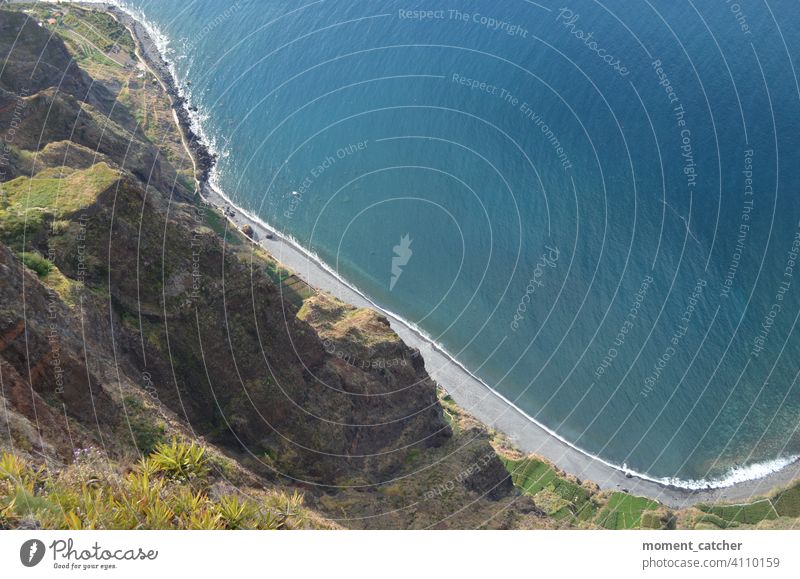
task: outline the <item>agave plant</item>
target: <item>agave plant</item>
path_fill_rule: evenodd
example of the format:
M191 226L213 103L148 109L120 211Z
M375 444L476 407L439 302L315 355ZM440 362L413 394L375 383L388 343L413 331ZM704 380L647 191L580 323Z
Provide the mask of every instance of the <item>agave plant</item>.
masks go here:
M145 527L151 529L163 529L172 527L173 523L174 513L163 499L158 498L149 503L144 507L143 512L145 516Z
M0 456L0 481L8 481L13 485L24 488L29 492L33 492L34 486L43 479L44 468L40 467L38 470L31 467L25 460L14 454L3 452Z
M15 511L13 499L7 501L0 498L0 529L13 528L19 520L19 518Z
M29 469L29 467L23 459L15 455L5 452L0 455L0 480L9 480L18 481L22 479L24 475Z
M205 508L208 502L208 496L202 492L194 492L190 487L182 486L172 495L170 503L176 516L183 518L188 517L193 513L201 510Z
M224 528L219 514L210 509L206 508L192 513L185 525L187 529L200 530L218 530Z
M84 524L82 520L76 512L65 512L63 518L62 528L66 530L82 530L88 528Z
M255 509L250 501L246 500L241 501L237 495L233 494L220 497L217 508L221 518L227 528L232 529L240 529L245 527L247 522L251 520L255 514Z
M233 492L211 499L205 489L193 483L199 480L202 486L206 485L206 455L202 446L173 440L170 444L161 445L150 457L141 461L126 475L87 477L95 469L75 471L78 460L70 467L45 478L43 467L37 470L22 458L6 453L0 457L0 528L12 528L29 519L43 528L72 530L91 529L183 528L188 529L277 529L296 528L301 525L304 515L302 494L295 492L290 495L279 493L268 494L261 506Z
M187 481L205 477L208 472L206 464L207 460L205 449L193 441L189 443L183 442L174 437L170 444L161 443L157 445L155 450L148 458L159 471L173 478Z
M141 526L155 528L161 527L153 527L154 515L160 515L161 506L155 507L159 502L163 502L164 484L163 480L151 477L147 472L136 470L128 475L124 488L120 495L116 508L117 512L115 517L119 520L132 519L137 522L129 527L134 528ZM127 511L127 517L124 516Z
M269 509L265 509L259 513L257 524L257 528L263 530L277 530L282 528L283 524L282 518Z
M281 527L286 527L290 528L302 521L302 508L304 501L304 496L295 490L291 496L283 495L277 509L277 513L281 522Z

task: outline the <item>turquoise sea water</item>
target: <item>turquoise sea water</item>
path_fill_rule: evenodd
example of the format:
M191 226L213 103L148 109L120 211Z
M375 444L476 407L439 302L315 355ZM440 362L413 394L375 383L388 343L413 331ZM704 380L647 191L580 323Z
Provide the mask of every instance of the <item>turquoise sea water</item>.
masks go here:
M561 4L522 1L213 1L169 2L138 0L126 3L163 35L164 48L199 115L203 132L221 155L216 183L234 202L290 235L381 305L417 325L472 371L531 416L581 449L649 476L693 486L764 474L800 453L800 337L796 326L800 312L800 160L799 11L792 0L765 3L577 0Z

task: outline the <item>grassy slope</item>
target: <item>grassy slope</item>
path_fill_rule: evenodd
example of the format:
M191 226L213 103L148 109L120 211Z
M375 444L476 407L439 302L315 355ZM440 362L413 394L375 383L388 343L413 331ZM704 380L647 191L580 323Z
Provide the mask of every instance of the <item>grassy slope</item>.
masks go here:
M12 242L26 230L35 231L39 229L47 216L58 219L92 205L100 194L114 184L121 174L102 162L82 171L66 167L57 167L44 169L32 177L19 177L0 185L4 192L4 206L0 207L0 228L3 238Z
M76 282L70 280L45 256L30 248L30 240L40 235L45 227L53 229L68 225L64 218L94 204L98 196L119 181L120 173L102 162L83 170L61 167L44 169L31 178L23 176L1 184L3 202L0 206L0 239L17 251L24 264L41 278L45 285L52 289L68 304L74 305L73 298Z

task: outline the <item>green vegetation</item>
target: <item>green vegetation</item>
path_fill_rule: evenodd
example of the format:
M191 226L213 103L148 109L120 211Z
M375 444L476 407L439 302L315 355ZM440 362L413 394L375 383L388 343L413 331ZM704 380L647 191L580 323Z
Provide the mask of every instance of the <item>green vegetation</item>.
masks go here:
M43 528L68 529L287 529L305 526L306 513L302 495L253 491L257 498L243 498L235 493L209 493L210 481L205 449L196 444L174 440L170 445L159 445L158 450L125 472L94 449L76 449L74 463L56 474L33 466L15 454L3 453L0 457L0 528L14 528L24 521L34 522Z
M144 454L149 454L154 451L157 446L165 441L165 426L163 422L153 420L148 414L149 411L139 399L132 397L126 397L124 400L124 406L128 425L138 451Z
M723 528L739 527L743 525L757 525L762 522L773 521L783 518L790 519L800 517L800 481L787 488L777 491L771 496L740 504L733 504L697 505L697 509L703 514L692 519L696 528Z
M51 270L42 280L45 286L53 290L68 306L74 306L78 304L77 290L82 284L66 277L54 264Z
M38 277L45 278L53 269L53 264L48 260L36 252L22 252L19 257L25 265L27 267L36 273Z
M172 478L184 481L188 481L205 477L208 473L206 462L205 449L193 441L187 444L173 438L171 444L159 443L149 459L157 470Z
M562 474L545 461L535 458L513 459L501 456L507 469L511 473L514 484L524 492L532 496L536 505L556 520L568 522L580 526L597 526L609 529L664 528L672 528L676 524L672 514L655 501L621 492L601 493L589 488Z
M111 168L106 163L100 162L85 170L77 170L65 167L47 168L31 178L23 176L1 184L5 202L0 211L0 237L9 244L20 243L23 235L31 237L42 227L47 217L51 219L60 219L91 205L97 198L99 194L111 187L120 177L119 172Z
M514 484L524 492L532 496L537 506L555 519L570 522L579 526L587 525L613 529L670 529L679 526L683 528L712 529L740 528L744 526L754 526L767 521L776 521L781 524L793 526L791 519L800 517L800 483L777 492L772 497L760 498L741 504L730 504L698 505L694 508L678 512L676 516L657 501L620 492L599 492L588 488L560 473L546 461L535 458L514 459L501 456L507 469L511 473Z
M206 225L228 244L235 245L241 245L242 241L236 233L235 231L231 230L227 221L218 211L211 210L204 211Z
M595 521L598 525L608 529L632 529L641 528L642 517L646 511L654 511L662 507L658 502L648 499L614 491L610 496L605 506L600 512ZM647 516L648 521L651 525L655 517Z
M724 529L735 528L739 526L738 523L727 521L715 515L709 514L695 518L694 528L699 529Z
M272 529L305 527L310 517L299 494L263 490L274 478L257 479L259 460L248 473L246 461L213 454L195 441L167 440L167 424L147 404L132 395L123 399L126 422L110 426L120 439L110 441L113 451L131 452L130 438L143 459L117 462L92 449L76 450L73 464L58 470L47 470L16 454L0 453L0 529L20 526L67 529L97 528ZM194 192L193 168L174 123L170 102L155 77L133 58L134 42L127 30L107 14L74 6L30 4L11 8L28 11L65 42L70 55L117 99L116 112L125 107L139 124L134 141L129 133L133 124L100 117L88 104L81 109L92 127L102 127L102 142L112 137L121 145L105 148L102 156L131 170L150 159L146 146L137 142L141 135L158 145L160 157L175 165L178 187ZM81 283L67 278L43 254L45 227L51 234L47 247L58 251L59 234L68 232L78 213L96 203L98 196L121 181L121 173L102 162L85 169L56 166L0 184L0 240L13 245L23 263L71 305ZM604 492L564 474L542 459L502 457L513 481L544 512L540 524L615 529L659 529L675 527L676 517L656 501L619 492ZM205 211L204 225L224 240L241 262L262 269L281 290L281 297L301 306L300 315L328 338L364 348L397 339L373 312L350 307L313 292L302 280L247 240L216 211ZM774 521L795 526L800 513L800 484L765 498L738 505L703 505L678 513L693 528L738 528ZM37 139L20 140L8 150L14 175L31 174L38 163L69 163L66 151L85 168L98 148L65 141L58 124L74 117L61 115L36 128L36 117L27 117L25 131ZM134 336L138 331L154 350L165 351L162 324L143 319L116 302L127 296L123 290L113 298L123 323ZM178 248L165 262L143 270L139 285L155 296L167 295L160 287L182 257ZM319 502L352 521L368 494L339 492L321 497ZM449 505L447 495L414 508L436 524L465 505L463 495L453 494ZM457 437L474 424L449 396L442 396L445 418ZM263 462L281 471L307 475L282 446L280 452L265 446ZM398 514L418 495L412 483L398 481L379 490L387 497L398 497ZM404 466L419 472L429 471L431 451L413 448L404 455ZM121 193L136 201L133 224L142 220L136 186L125 179ZM144 218L143 239L159 239L164 225ZM260 380L248 380L246 392L276 392L276 385ZM41 450L32 439L13 433L15 447L33 453ZM183 247L171 241L187 233L187 228L170 226L163 247ZM182 376L192 360L191 356L175 356L173 371ZM111 301L108 287L91 285L87 288L103 301ZM21 250L22 241L34 241L42 253ZM241 494L231 489L231 483L257 485ZM491 516L504 511L509 503L490 504ZM130 142L135 153L122 164L122 153ZM32 103L49 102L46 95L31 95ZM252 403L249 399L230 402L230 408ZM357 474L347 484L364 486ZM445 450L459 449L455 436ZM62 110L71 113L78 110L62 103ZM46 108L37 104L30 113ZM228 416L244 415L226 410Z
M272 260L268 260L266 264L265 271L276 285L279 285L288 279L292 274L289 270L282 266L276 261Z
M452 430L454 435L457 435L461 430L458 418L459 413L459 409L452 397L450 395L444 394L444 390L437 386L440 404L443 406L443 413L445 420Z
M408 465L412 464L417 461L420 457L420 450L417 448L411 448L406 454L404 458L404 464Z
M114 18L108 14L97 11L70 8L61 19L60 25L67 26L79 34L82 39L105 52L125 52L132 56L135 52L134 41L124 28L120 27Z
M639 528L656 530L663 529L677 529L677 517L670 511L664 508L661 508L657 510L646 510L641 513L641 519L639 524Z
M43 23L47 28L59 34L83 67L94 63L105 64L114 63L118 64L135 55L135 44L128 32L108 13L71 6L67 7L35 3L27 3L12 8L21 9Z
M593 500L593 494L589 489L558 474L555 469L545 462L534 458L528 458L517 460L501 457L507 469L511 473L514 484L524 492L534 497L534 501L550 515L559 520L580 521L592 521L598 507Z
M266 272L274 283L281 286L281 294L283 298L292 303L301 308L306 299L316 295L313 289L304 281L297 276L292 272L279 264L276 260L264 252L263 254Z
M780 517L800 517L800 482L793 486L777 493L771 500L773 507Z
M512 475L512 479L515 485L527 493L534 496L540 491L547 487L550 482L557 478L556 471L544 462L531 458L519 460L504 459L504 463L506 467Z
M195 191L194 169L172 115L170 99L156 79L142 64L135 55L135 43L128 29L105 11L65 4L28 3L4 5L4 9L26 12L64 43L70 56L98 83L106 86L118 99L117 111L125 107L139 123L137 133L143 134L153 143L158 143L162 159L167 159L176 171L178 190ZM113 123L106 120L103 124L103 131L127 142L130 136ZM57 120L50 119L48 123L57 124ZM10 44L15 38L5 39ZM121 159L122 153L114 158Z
M698 509L704 512L715 516L727 523L736 523L753 525L765 520L777 519L778 514L769 499L763 499L751 503L736 505L698 505Z

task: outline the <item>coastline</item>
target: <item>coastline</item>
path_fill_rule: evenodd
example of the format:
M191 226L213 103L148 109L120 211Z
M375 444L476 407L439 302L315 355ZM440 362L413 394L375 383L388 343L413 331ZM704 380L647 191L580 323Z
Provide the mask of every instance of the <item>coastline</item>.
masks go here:
M156 77L169 97L172 105L173 114L184 144L194 165L196 182L199 187L208 182L216 162L216 155L212 153L201 137L194 131L188 103L176 84L172 73L145 25L126 11L112 4L101 2L77 2L93 9L101 8L111 15L129 30L135 42L137 55Z
M700 502L741 501L760 496L800 478L800 459L764 476L734 483L725 487L691 489L670 484L625 471L572 445L539 423L470 372L460 363L411 324L395 314L380 307L355 287L341 278L317 257L296 242L253 215L236 206L211 184L216 157L194 129L189 103L176 84L171 71L146 25L124 10L106 2L77 2L89 8L106 10L130 30L137 47L137 55L156 76L171 100L175 120L194 165L201 200L221 212L232 225L240 230L247 223L254 231L253 240L314 288L328 292L346 303L378 310L387 317L393 330L411 347L420 351L429 374L462 408L483 423L504 433L520 451L545 457L562 470L579 478L592 481L602 489L622 491L654 499L672 508L684 508ZM224 206L234 208L234 216L221 211Z

